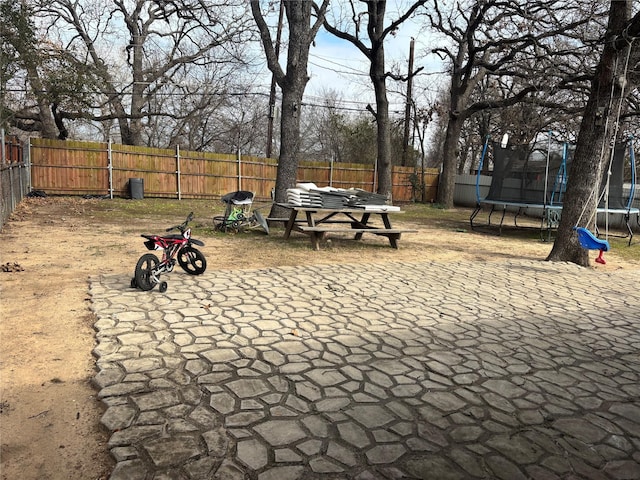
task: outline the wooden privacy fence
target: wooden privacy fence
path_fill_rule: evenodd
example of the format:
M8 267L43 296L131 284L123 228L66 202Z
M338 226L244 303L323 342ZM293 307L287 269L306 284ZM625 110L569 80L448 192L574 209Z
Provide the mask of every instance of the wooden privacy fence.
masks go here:
M248 190L254 192L257 199L270 199L272 190L275 186L277 160L249 156L211 153L129 146L107 143L49 140L35 138L30 140L31 176L32 188L56 195L86 195L130 197L130 180L142 185L144 196L164 198L216 198L235 190ZM375 191L375 170L371 165L300 161L297 181L312 182L320 187L329 185L338 188L358 188L369 191ZM410 202L420 195L413 189L422 174L409 167L393 167L393 202ZM435 201L438 179L438 169L425 169L423 180L425 188L425 201Z

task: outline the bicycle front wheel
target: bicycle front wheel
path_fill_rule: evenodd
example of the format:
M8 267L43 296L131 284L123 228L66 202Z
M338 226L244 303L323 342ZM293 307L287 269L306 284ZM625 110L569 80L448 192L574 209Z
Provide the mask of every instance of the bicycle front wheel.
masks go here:
M185 272L191 275L201 275L206 269L206 260L203 254L196 248L189 246L185 246L178 255L178 262Z

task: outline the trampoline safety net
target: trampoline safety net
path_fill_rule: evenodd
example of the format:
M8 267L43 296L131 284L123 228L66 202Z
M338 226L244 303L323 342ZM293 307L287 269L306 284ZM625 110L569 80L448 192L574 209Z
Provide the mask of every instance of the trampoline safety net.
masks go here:
M561 205L563 194L566 188L567 173L572 151L564 147L542 151L528 145L516 145L503 148L498 142L493 142L493 168L492 179L486 200L490 200L518 204L553 205Z
M606 199L604 194L607 188L607 183L608 169L604 166L600 187L598 208L602 209L606 208L614 210L617 209L627 209L630 205L628 195L625 195L623 187L626 173L628 177L629 172L625 172L625 167L630 164L625 158L627 151L627 143L620 143L615 146L613 159L611 161L611 175L609 179L608 198L608 207L606 204Z

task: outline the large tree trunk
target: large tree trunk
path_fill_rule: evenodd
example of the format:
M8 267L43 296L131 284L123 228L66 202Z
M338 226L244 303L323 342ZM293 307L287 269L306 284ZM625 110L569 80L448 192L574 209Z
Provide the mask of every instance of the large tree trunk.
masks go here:
M608 146L610 141L615 141L618 103L621 101L622 85L626 80L620 77L629 47L615 51L613 40L622 30L629 20L631 9L631 1L623 2L612 2L604 48L591 89L591 93L582 120L572 164L570 168L567 189L563 206L562 216L553 248L546 260L555 261L568 261L583 266L589 266L589 252L581 247L574 231L574 226L583 226L591 229L595 219L602 168L607 164L610 154ZM614 71L617 63L619 71Z
M455 111L450 114L443 147L443 160L442 171L439 177L437 197L437 202L446 208L453 208L454 202L455 179L459 154L459 140L464 120Z
M42 95L38 94L37 97L38 111L38 115L40 126L40 133L42 138L53 139L59 139L59 134L52 112L51 105L46 99L42 98Z
M35 66L27 64L27 69L32 86L38 106L38 120L40 124L39 130L42 138L53 139L58 139L58 132L53 115L51 104L47 97L44 93L45 89L41 81L39 73Z
M287 189L294 187L296 183L299 160L298 156L300 145L300 111L304 87L306 84L306 80L303 85L292 86L287 88L282 88L282 106L281 131L286 133L281 135L280 153L276 179L275 201L283 203L287 201ZM275 205L272 210L271 216L281 216L282 212Z
M147 85L144 72L143 59L144 54L143 45L146 40L145 35L133 35L133 42L132 53L133 57L132 68L132 76L133 80L130 111L129 130L129 145L143 146L143 129L142 114L145 104L145 92Z
M450 94L448 120L443 147L442 169L438 183L437 202L447 209L454 207L454 200L455 180L460 152L459 142L464 123L470 113L465 108L468 102L470 93L474 87L484 76L484 69L480 69L473 78L465 78L464 71L462 67L463 61L467 51L466 45L461 45L458 52L454 64L450 84Z
M391 140L389 114L389 105L387 96L384 69L384 53L383 48L381 45L372 59L370 76L374 87L376 102L377 148L377 177L378 181L377 192L384 195L391 195L392 191L392 170L391 147Z

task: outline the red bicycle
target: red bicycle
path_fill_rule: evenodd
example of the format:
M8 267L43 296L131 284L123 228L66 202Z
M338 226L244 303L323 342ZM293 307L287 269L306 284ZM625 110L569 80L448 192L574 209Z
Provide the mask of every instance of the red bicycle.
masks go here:
M161 261L154 253L148 253L141 256L136 264L134 276L131 280L131 287L147 291L151 290L159 283L159 291L164 293L167 289L167 282L159 280L162 273L171 273L177 262L185 272L191 275L201 275L206 269L206 259L200 250L196 249L193 245L204 246L202 241L191 238L191 230L187 225L193 218L193 212L191 212L182 224L167 229L166 232L178 229L181 233L162 236L142 234L141 237L148 239L144 243L148 250L162 250L162 257Z

